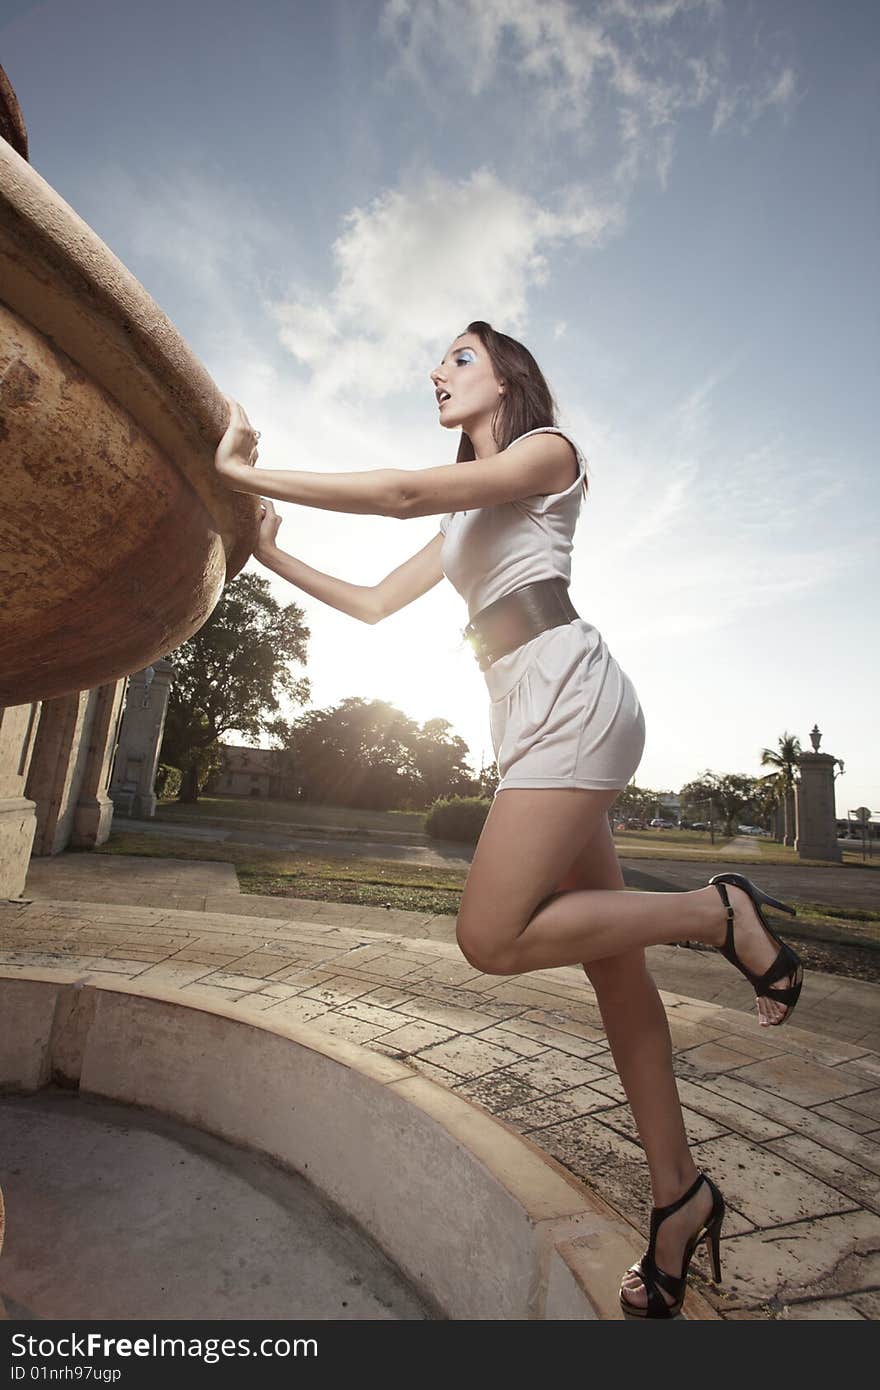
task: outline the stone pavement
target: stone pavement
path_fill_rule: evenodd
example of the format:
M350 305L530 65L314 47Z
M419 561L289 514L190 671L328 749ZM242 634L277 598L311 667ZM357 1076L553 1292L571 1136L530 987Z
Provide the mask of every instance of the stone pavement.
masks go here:
M0 904L0 969L6 975L56 967L81 969L83 980L136 979L140 987L178 988L191 1003L218 998L249 1015L266 1012L328 1031L399 1059L478 1104L543 1147L644 1232L649 1199L642 1151L606 1044L594 993L576 968L546 970L515 978L481 975L463 959L454 941L454 919L337 904L241 895L231 865L70 853L34 862L28 884L29 905ZM655 947L650 959L667 1007L686 1124L697 1162L716 1179L729 1203L722 1254L724 1281L719 1290L698 1276L700 1290L728 1318L872 1319L880 1308L880 1059L868 1039L876 1040L878 987L808 973L796 1024L761 1032L754 1021L748 986L715 954ZM721 971L733 977L740 1001L696 999L693 980L724 990ZM815 1021L817 1008L844 1032L840 1038Z

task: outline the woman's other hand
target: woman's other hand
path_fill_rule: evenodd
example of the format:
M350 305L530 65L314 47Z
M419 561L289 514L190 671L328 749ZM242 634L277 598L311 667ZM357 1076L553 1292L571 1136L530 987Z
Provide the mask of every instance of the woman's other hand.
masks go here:
M258 456L257 441L259 437L259 431L254 430L245 412L239 403L225 396L230 408L230 416L227 428L216 449L214 459L216 471L225 482L234 487L241 477L241 469L255 466Z
M277 535L282 519L275 511L272 501L261 498L261 523L254 554L257 559L261 560L277 548Z

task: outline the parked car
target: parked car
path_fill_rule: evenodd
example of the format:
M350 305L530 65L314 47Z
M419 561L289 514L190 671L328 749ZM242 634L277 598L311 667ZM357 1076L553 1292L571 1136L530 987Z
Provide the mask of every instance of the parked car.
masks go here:
M661 818L655 818L650 821L650 826L653 828L675 828L676 823L673 821Z
M709 831L710 827L708 823L704 822L694 822L690 828L699 831Z
M760 835L766 833L759 827L748 825L741 825L737 827L737 833L749 835Z

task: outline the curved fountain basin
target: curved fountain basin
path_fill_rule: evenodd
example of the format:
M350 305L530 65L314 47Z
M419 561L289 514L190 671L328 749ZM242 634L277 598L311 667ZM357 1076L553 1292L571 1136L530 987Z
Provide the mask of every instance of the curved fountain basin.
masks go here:
M597 1196L534 1144L472 1103L429 1080L404 1063L308 1026L273 1020L245 1003L184 1002L181 991L143 993L136 984L54 970L0 973L0 1089L22 1093L36 1093L53 1082L85 1096L141 1107L258 1153L301 1175L373 1240L426 1305L449 1319L620 1319L617 1291L619 1272L640 1256L643 1238ZM685 1305L690 1318L715 1318L714 1310L692 1290ZM7 1189L8 1232L16 1221L12 1193Z
M190 637L207 620L227 581L242 569L257 539L259 500L224 487L213 469L213 453L228 418L224 397L166 316L98 236L13 148L0 139L0 457L4 492L0 523L0 705L15 705L94 687L146 666Z

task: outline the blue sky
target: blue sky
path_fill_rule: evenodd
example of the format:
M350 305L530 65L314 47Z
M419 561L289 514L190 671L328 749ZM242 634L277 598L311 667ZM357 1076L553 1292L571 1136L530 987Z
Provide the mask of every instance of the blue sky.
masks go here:
M226 391L239 397L262 432L261 465L328 470L431 466L454 459L455 439L439 428L427 373L468 319L485 318L528 343L551 381L565 422L590 459L591 489L577 530L571 596L636 682L648 726L638 784L675 789L705 768L759 774L759 751L789 729L807 746L814 721L847 770L837 783L838 815L863 803L880 812L880 753L876 734L878 485L874 434L877 354L877 10L873 4L824 0L619 0L577 4L554 0L337 0L320 4L191 0L113 3L108 0L4 0L0 58L18 94L30 134L32 163L141 279ZM461 641L465 605L447 582L384 623L369 629L269 576L279 599L302 603L312 630L309 670L318 707L355 695L388 699L417 720L445 716L470 746L474 766L491 757L484 679ZM432 537L436 521L349 517L282 505L281 545L313 566L358 583L375 583Z

